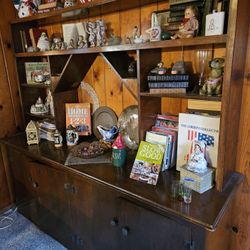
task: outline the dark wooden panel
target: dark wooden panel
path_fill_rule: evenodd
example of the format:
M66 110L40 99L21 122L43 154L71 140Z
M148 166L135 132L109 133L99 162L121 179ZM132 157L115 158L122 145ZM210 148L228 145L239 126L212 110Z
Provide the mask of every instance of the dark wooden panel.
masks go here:
M72 89L76 89L80 84L82 80L88 71L95 59L97 55L98 54L88 54L90 55L84 54L75 54L70 56L68 61L65 66L62 73L56 88L54 92L60 92Z

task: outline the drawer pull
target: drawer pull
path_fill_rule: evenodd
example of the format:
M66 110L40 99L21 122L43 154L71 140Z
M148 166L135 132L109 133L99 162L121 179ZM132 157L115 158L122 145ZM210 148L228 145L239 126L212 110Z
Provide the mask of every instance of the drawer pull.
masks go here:
M114 218L110 221L110 225L114 227L118 225L118 219L117 218Z
M125 226L125 227L122 228L122 235L125 237L127 237L129 233L129 228Z
M32 184L33 188L38 188L38 186L39 186L37 182L33 182Z

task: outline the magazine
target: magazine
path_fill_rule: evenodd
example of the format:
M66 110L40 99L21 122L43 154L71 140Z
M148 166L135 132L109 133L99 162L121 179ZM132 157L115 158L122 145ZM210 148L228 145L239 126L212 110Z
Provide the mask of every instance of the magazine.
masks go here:
M142 141L141 140L136 156L133 166L131 171L130 178L149 184L156 185L160 171L164 153L165 151L165 147L159 144L153 144L148 142Z

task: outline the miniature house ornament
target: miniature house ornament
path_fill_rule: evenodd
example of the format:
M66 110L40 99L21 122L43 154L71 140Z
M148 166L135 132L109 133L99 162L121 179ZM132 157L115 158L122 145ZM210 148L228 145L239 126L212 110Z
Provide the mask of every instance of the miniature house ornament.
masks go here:
M39 134L38 129L35 122L31 120L27 125L26 128L26 136L28 145L34 144L38 144L39 142Z

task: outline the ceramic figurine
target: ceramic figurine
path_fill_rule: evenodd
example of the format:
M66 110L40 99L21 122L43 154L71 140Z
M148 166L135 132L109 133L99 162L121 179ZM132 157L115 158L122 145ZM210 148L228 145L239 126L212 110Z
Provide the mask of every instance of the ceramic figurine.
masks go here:
M37 44L37 48L41 51L46 51L50 50L50 43L46 33L44 32L42 32L42 33L38 40Z
M119 130L117 126L114 126L110 128L107 128L101 125L98 125L97 128L99 132L102 136L103 137L103 141L110 142L112 142L116 136L118 134Z
M205 154L206 146L204 142L202 141L194 141L194 149L190 156L190 158L187 163L187 169L193 172L198 173L202 173L206 172L207 168L207 162L205 158Z
M65 8L74 6L76 4L75 0L65 0L64 5Z
M87 22L86 27L86 31L89 35L88 39L90 46L91 47L95 47L96 45L96 26L94 22Z
M167 70L168 69L164 67L164 63L163 62L159 62L157 65L157 67L156 67L150 71L151 74L155 74L160 75L166 74Z
M76 48L76 47L75 43L73 39L70 39L69 46L68 44L67 49L72 49Z
M196 36L198 31L199 25L199 23L197 19L198 14L198 10L197 7L193 6L187 6L185 10L185 15L183 21L179 27L179 31L177 32L172 36L171 35L171 39L184 38L188 38Z
M39 97L36 102L36 103L32 105L30 109L30 113L35 114L43 114L48 113L48 109L47 108L43 103L42 99Z
M73 146L77 144L79 137L79 136L75 129L72 125L69 125L66 131L66 136L67 146Z
M161 28L158 22L156 13L154 11L151 16L151 28L145 31L150 35L150 40L151 42L156 41L160 41L161 39Z
M54 110L54 106L53 97L50 90L48 90L48 93L46 99L45 105L47 109L54 118L55 115Z
M222 92L223 73L224 65L224 59L222 58L214 58L209 64L209 65L211 69L207 79L205 81L199 92L202 95L206 95L210 96L214 95L217 96L221 96Z
M105 43L105 28L104 21L102 20L97 20L96 23L96 30L95 28L96 36L96 46L99 47L104 45Z
M78 38L77 44L77 48L86 48L87 46L87 42L84 38L84 36L80 35Z
M139 31L138 26L134 26L133 33L133 42L137 44L138 43L143 43L144 41L143 36L139 34Z
M63 50L63 42L61 38L59 37L54 37L52 40L51 46L50 49L53 50Z
M14 5L18 12L18 17L21 18L30 16L36 13L37 12L37 8L40 3L39 1L23 0L14 0Z

